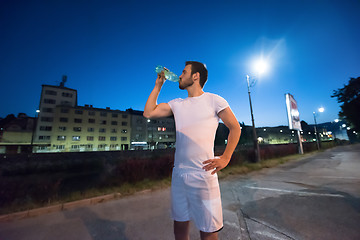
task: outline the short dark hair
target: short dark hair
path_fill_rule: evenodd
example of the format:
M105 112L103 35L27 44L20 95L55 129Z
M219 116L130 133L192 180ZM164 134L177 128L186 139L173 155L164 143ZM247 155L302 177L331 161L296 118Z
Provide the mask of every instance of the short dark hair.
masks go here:
M208 78L208 71L205 65L205 64L195 61L186 61L185 66L190 65L191 65L191 75L193 75L195 73L199 72L200 76L200 82L199 82L201 87L203 88Z

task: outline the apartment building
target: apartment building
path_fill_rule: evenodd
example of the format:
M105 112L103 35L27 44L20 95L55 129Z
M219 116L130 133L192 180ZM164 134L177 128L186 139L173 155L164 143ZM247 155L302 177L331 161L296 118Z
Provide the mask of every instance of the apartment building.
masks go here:
M83 151L105 151L128 150L130 146L130 136L131 130L129 113L118 110L95 108L91 105L79 106L73 107L60 105L55 108L52 129L50 137L51 145L47 151L56 152Z
M53 127L55 116L55 110L57 106L62 106L73 107L77 106L77 90L65 87L66 77L64 75L62 81L59 86L46 85L42 85L42 89L39 106L39 110L38 115L36 128L34 136L34 143L37 147L36 148L36 152L40 151L48 151L51 146Z
M36 118L32 118L32 125L25 129L15 130L11 132L12 139L9 138L10 128L2 128L0 132L0 153L11 152L18 152L31 151L39 153L44 152L68 152L91 151L113 151L143 149L161 149L174 146L176 133L175 130L175 123L173 117L154 120L147 119L143 117L143 112L130 109L125 111L115 110L108 108L95 108L91 105L77 106L77 90L65 87L66 77L64 75L62 81L59 86L46 85L42 85L39 107ZM14 145L25 145L20 148ZM36 123L34 129L33 125L34 119ZM13 145L11 149L8 145Z
M170 147L174 147L176 138L175 122L173 117L162 118L153 120L144 118L143 115L143 111L138 111L130 109L125 110L131 115L131 149L137 150L140 149L162 149Z

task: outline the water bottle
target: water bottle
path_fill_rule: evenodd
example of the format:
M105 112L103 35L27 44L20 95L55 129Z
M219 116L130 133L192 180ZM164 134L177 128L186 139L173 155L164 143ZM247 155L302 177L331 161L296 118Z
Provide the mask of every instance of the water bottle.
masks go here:
M177 82L179 81L179 77L175 74L166 68L165 68L162 66L158 65L155 69L156 73L160 74L163 70L164 71L165 77L165 79L173 82Z

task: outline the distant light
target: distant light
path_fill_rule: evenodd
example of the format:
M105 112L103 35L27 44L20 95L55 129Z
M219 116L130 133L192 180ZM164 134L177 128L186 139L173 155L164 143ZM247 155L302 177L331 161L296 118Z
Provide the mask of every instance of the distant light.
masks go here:
M40 110L36 110L37 113L40 113Z
M342 127L345 128L346 126L346 124L342 124Z
M280 130L280 132L283 132L283 130Z
M335 123L339 122L339 119L335 119L335 121L334 119Z
M151 120L149 119L147 119L148 124Z
M325 109L322 107L321 107L317 110L322 113L322 111L323 113Z
M261 75L262 74L266 72L267 72L269 67L267 62L263 59L262 58L254 62L253 66L254 70L256 73Z
M266 131L266 129L263 130Z
M347 130L350 130L350 127L347 127Z
M354 134L357 134L355 133L357 132L353 131Z

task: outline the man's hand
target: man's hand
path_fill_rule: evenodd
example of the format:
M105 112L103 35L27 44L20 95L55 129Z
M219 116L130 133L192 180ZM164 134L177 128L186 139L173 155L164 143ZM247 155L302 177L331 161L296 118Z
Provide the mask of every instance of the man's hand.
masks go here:
M205 166L202 168L206 171L214 170L215 171L211 172L212 175L216 173L227 166L230 161L231 157L230 158L223 155L221 156L215 157L214 159L210 159L203 162L203 163ZM206 163L207 165L205 165Z
M158 74L155 84L155 86L161 88L165 81L165 75L163 70L160 74Z

